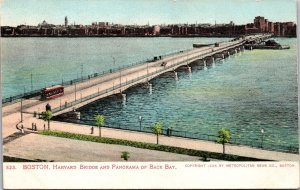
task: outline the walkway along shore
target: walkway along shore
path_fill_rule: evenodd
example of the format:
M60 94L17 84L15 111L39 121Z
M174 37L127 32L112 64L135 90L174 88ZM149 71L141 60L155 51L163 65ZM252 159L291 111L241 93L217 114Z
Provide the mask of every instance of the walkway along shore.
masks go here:
M281 161L299 161L299 155L297 154L286 153L259 149L244 146L240 146L229 144L226 147L226 153L234 155L249 157L260 159L272 160ZM176 137L160 136L159 139L159 144L178 147L199 150L207 151L212 152L222 153L223 149L221 144L216 143L207 141ZM102 137L106 137L118 139L123 139L133 141L149 143L156 144L156 135L148 133L140 132L135 132L127 130L117 129L102 127ZM85 125L54 121L51 121L50 125L50 129L53 130L61 131L79 134L98 136L98 128L94 126L94 134L90 134L91 130L91 126ZM39 130L43 130L44 123L47 130L47 123L40 119L30 118L23 127L30 128L32 123L36 123ZM56 144L57 148L58 148L62 145ZM47 138L44 139L47 141ZM5 150L4 153L5 156Z

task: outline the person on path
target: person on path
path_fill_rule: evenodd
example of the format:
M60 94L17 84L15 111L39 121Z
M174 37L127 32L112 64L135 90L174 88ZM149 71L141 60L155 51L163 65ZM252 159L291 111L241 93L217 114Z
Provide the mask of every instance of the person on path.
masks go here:
M22 123L21 126L21 133L24 133L24 127Z
M95 133L94 132L94 127L92 125L91 130L91 134Z

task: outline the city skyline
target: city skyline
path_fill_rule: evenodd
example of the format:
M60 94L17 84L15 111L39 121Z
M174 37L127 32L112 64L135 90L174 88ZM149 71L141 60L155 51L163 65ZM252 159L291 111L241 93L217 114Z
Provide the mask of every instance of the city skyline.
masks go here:
M132 0L126 1L116 0L112 1L104 0L49 0L40 1L34 0L25 1L17 0L7 1L3 0L2 5L1 26L15 26L23 24L30 25L37 25L44 20L51 24L59 25L63 25L65 16L68 16L70 25L74 23L79 24L88 25L94 22L108 22L127 25L145 25L149 23L151 25L197 23L208 23L213 24L228 23L232 20L236 25L245 24L253 22L253 18L258 15L266 17L271 21L286 22L296 22L296 0L290 0L286 1L272 0L219 0L214 2L206 0L174 0L152 1L147 0L141 1ZM272 1L272 10L269 6Z

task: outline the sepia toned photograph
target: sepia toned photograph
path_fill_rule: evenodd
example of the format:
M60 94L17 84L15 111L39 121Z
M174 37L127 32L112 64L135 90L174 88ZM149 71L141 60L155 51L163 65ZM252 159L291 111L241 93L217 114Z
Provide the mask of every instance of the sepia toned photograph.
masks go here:
M298 73L297 20L297 0L81 0L1 0L1 73L3 177L4 189L48 189L71 188L75 189L104 188L114 189L133 188L293 188L299 187ZM249 178L237 185L229 182L224 178L217 184L210 181L214 175L221 177L226 173L228 177L238 178L242 173ZM142 182L142 178L163 176L160 183ZM21 184L14 179L26 179ZM196 175L203 177L198 182ZM114 178L120 182L110 181Z

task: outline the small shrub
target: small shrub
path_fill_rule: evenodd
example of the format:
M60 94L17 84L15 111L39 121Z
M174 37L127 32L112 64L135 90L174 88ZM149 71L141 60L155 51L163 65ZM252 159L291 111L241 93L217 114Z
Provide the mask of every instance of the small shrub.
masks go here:
M127 161L128 161L129 157L130 159L129 152L125 151L123 152L122 153L121 158L122 158Z

